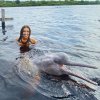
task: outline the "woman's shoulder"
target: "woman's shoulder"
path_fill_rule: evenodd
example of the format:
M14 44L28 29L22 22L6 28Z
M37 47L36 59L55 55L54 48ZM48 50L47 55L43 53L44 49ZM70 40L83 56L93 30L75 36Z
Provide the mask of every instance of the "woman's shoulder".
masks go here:
M37 43L37 40L34 38L30 38L31 43L33 44Z

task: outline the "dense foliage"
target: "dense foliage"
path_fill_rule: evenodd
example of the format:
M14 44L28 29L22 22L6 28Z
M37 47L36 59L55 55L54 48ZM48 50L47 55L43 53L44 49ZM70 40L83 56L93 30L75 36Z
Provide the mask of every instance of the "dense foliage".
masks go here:
M84 0L80 1L69 0L71 1L67 0L63 1L23 1L17 0L15 1L0 1L0 7L14 7L27 6L44 6L57 5L83 5L96 4L100 4L100 2L98 1L82 1Z

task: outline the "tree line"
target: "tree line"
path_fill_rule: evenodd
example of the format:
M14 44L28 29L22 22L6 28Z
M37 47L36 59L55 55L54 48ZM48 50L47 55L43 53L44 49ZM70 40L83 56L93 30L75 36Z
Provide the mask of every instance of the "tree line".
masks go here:
M92 4L90 5L96 4L100 4L100 1L99 0L93 1L88 1L82 0L78 1L74 0L68 0L60 1L62 0L56 1L52 1L54 0L48 1L43 0L41 1L36 1L32 0L28 1L22 1L18 0L12 1L1 0L0 3L0 7L16 7L20 6L18 7L23 6L44 6L57 5L88 5Z

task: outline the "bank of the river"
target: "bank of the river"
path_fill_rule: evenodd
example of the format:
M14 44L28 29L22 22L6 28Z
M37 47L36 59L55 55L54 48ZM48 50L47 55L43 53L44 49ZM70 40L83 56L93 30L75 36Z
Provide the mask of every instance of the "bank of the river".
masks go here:
M100 4L100 1L76 1L72 0L70 1L64 0L66 1L20 1L22 2L18 1L20 2L10 1L0 1L0 7L14 7L27 6L47 6L60 5L89 5Z

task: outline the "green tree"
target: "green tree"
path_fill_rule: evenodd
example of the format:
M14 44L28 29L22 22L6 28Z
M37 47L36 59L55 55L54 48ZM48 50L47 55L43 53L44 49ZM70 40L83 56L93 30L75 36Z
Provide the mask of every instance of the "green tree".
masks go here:
M97 3L99 3L99 0L96 0Z
M72 2L75 0L70 0Z
M19 4L20 2L20 0L16 0L16 3Z

